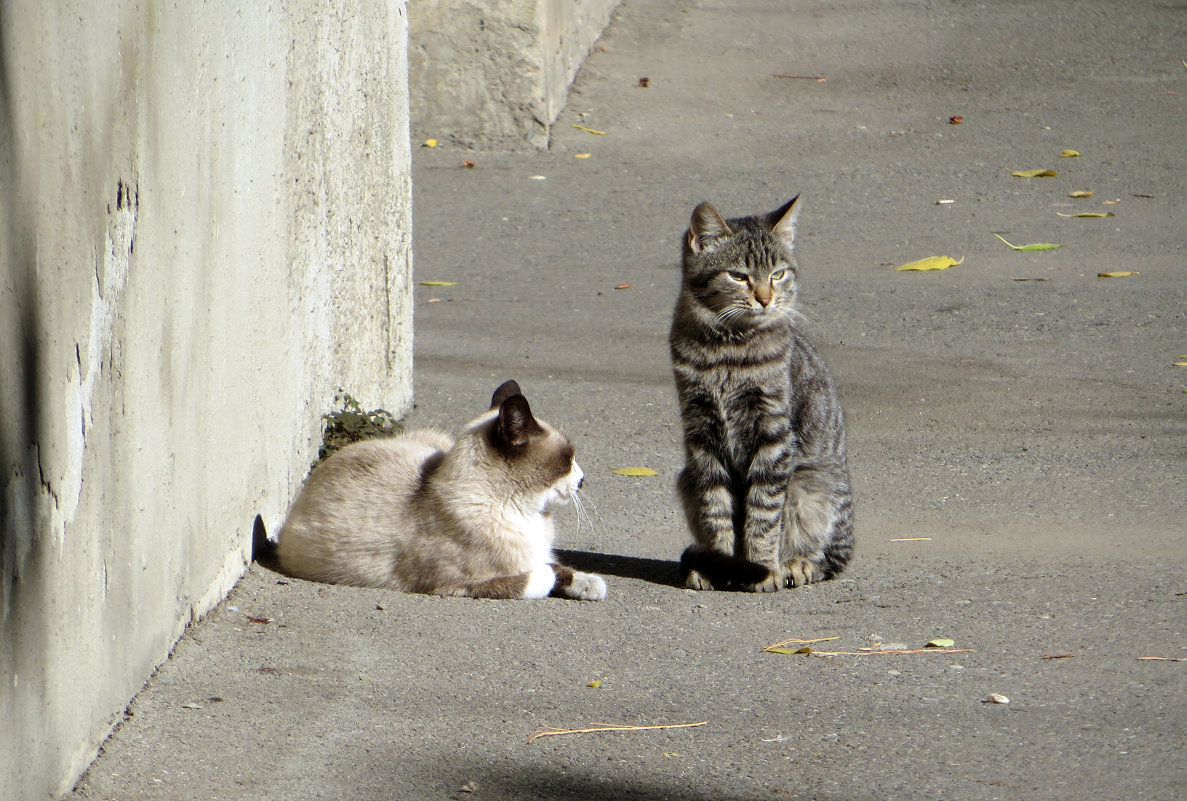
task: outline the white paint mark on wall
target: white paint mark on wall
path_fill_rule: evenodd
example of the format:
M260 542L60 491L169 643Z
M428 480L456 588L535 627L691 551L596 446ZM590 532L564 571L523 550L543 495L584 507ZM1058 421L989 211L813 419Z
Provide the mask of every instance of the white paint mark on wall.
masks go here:
M81 497L87 432L93 421L93 401L96 387L113 348L117 314L128 278L134 245L139 201L137 185L118 181L115 207L109 209L107 229L104 242L102 272L96 271L96 281L92 288L89 330L83 359L81 344L76 347L78 375L66 391L64 420L70 421L66 428L67 460L62 486L56 493L56 508L51 511L52 527L59 546L64 544L65 527L73 521Z

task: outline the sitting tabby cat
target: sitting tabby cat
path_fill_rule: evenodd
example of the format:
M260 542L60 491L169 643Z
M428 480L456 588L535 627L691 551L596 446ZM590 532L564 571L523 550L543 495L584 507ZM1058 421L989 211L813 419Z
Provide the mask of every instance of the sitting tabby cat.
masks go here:
M547 505L568 502L584 481L571 444L561 433L534 417L516 382L508 381L495 391L489 411L470 423L455 442L441 431L413 431L395 438L358 442L343 448L314 469L295 501L277 540L276 555L281 571L298 578L419 593L490 598L540 598L553 594L583 600L603 600L607 586L602 578L557 565L552 552L554 531Z
M821 357L796 326L796 268L792 248L799 208L798 197L771 214L726 220L707 202L694 209L684 249L682 286L671 327L670 344L684 430L686 462L677 483L694 542L680 559L687 586L696 589L735 587L763 592L828 579L842 570L851 557L853 544L851 495L843 416L830 373Z

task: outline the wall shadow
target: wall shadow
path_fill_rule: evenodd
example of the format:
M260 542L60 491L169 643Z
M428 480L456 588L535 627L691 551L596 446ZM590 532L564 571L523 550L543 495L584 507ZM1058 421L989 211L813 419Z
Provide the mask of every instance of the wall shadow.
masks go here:
M12 712L3 725L16 734L0 738L0 772L14 797L30 797L44 792L58 778L42 775L59 767L43 752L45 733L44 709L35 700L44 694L51 627L45 620L45 601L51 590L46 586L44 546L38 524L38 509L43 489L38 450L41 440L40 419L45 396L40 373L44 358L40 342L41 317L35 273L35 206L27 196L18 145L20 134L14 102L16 77L11 69L9 43L13 34L4 3L0 3L0 676L10 679L20 675L19 685L8 679L0 691L0 707Z
M632 769L608 764L580 766L567 770L541 766L537 760L530 758L519 764L474 763L471 759L453 760L442 770L442 775L474 777L477 787L473 797L498 801L502 799L516 799L520 801L768 801L773 798L794 801L871 801L879 797L874 791L837 795L806 787L785 786L777 779L741 779L718 774L705 776L639 775ZM470 797L465 791L459 791L451 797L457 799Z
M34 275L33 220L21 192L23 184L16 145L17 139L12 81L8 50L0 38L0 188L0 307L0 494L0 634L6 646L16 646L16 636L11 627L14 609L27 591L19 585L32 577L28 566L38 558L36 512L41 479L36 452L40 441L39 422L43 391L40 382L39 310ZM0 4L0 31L7 30L5 8ZM11 655L19 652L6 647L3 652Z

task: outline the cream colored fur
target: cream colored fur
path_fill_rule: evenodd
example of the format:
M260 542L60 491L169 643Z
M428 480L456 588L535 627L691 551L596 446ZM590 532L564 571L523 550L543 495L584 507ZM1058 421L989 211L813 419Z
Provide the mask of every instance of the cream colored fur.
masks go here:
M537 598L547 596L554 588L553 524L548 505L570 501L584 477L572 456L572 446L561 433L534 418L515 385L513 396L471 422L455 440L438 430L412 431L396 438L366 441L348 446L316 467L300 492L279 535L277 554L281 568L291 576L320 581L431 594ZM571 587L559 591L571 597L599 599L605 596L605 582L593 575L575 574Z

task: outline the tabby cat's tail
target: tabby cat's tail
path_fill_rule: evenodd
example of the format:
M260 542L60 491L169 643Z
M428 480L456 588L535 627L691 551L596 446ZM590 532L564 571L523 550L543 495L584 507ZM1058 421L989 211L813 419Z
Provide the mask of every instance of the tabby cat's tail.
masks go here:
M693 569L709 580L713 587L719 589L741 585L755 585L764 582L770 575L770 570L764 566L743 558L726 554L696 545L691 545L682 554L680 564L682 577L686 578Z

